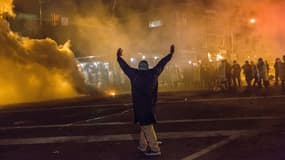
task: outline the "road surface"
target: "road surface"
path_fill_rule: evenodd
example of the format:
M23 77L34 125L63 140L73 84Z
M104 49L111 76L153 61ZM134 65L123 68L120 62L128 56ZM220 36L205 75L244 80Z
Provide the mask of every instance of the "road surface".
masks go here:
M79 99L62 103L56 102L46 104L42 103L19 105L15 107L5 107L0 110L0 160L25 160L29 159L54 160L137 160L145 160L149 159L162 160L175 160L179 159L188 160L280 160L285 159L283 149L285 145L284 134L285 96L280 94L263 94L246 96L229 94L219 95L203 95L196 96L188 92L178 93L173 92L161 94L157 108L158 123L156 127L159 140L162 141L161 147L162 153L161 157L150 158L146 157L136 149L138 137L139 127L133 124L132 106L128 95L113 98Z

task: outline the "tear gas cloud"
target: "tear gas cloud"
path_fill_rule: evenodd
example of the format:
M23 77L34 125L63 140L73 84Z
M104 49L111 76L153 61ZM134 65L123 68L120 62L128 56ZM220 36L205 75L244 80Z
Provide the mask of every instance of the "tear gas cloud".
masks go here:
M77 65L74 59L73 53L69 48L70 43L68 42L63 45L59 45L53 40L48 38L46 39L31 39L27 37L23 37L14 32L10 29L9 24L4 17L8 15L15 15L12 11L13 6L11 0L0 0L0 15L0 65L1 63L0 72L0 105L24 102L41 101L78 96L79 94L77 88L83 87L83 83L77 70Z
M116 1L116 4L110 8L110 3L105 3L99 0L93 1L80 1L80 3L73 1L63 1L59 4L66 7L59 8L64 16L64 13L69 13L71 18L70 25L75 28L70 36L71 38L71 42L78 51L80 56L87 56L91 55L100 56L113 60L115 59L115 55L117 48L123 48L125 56L131 56L136 55L139 53L150 53L155 45L150 45L154 43L158 44L157 40L159 40L160 44L164 50L161 52L168 52L169 46L173 43L173 39L161 39L156 37L158 33L152 33L152 31L147 28L148 24L147 23L151 16L145 14L141 14L135 9L128 5L128 3L135 3L131 1ZM60 37L61 33L56 36ZM161 42L166 42L165 45ZM58 3L54 6L57 7ZM139 0L138 3L142 3ZM58 38L63 40L64 38Z
M82 1L81 5L69 3L72 9L71 13L77 13L72 23L77 29L77 33L73 33L74 37L72 39L77 45L82 54L100 56L112 62L118 67L115 55L117 48L123 48L124 52L124 58L130 63L132 57L141 58L143 54L147 57L152 57L156 56L160 58L167 54L170 45L175 43L176 49L176 53L173 59L164 71L161 79L178 79L174 77L184 78L172 69L179 65L179 73L183 72L188 73L185 69L198 66L202 62L208 61L208 54L217 55L215 59L227 58L229 62L236 60L241 64L246 60L256 61L260 56L272 63L274 59L284 54L285 47L282 45L285 41L285 21L283 23L285 3L283 0L264 0L258 1L238 0L187 0L165 0L161 1L151 0L132 1L130 0L114 0L110 7L110 3L105 4L103 1ZM149 22L157 20L161 22L161 26L153 28L148 28ZM200 79L200 73L195 75L191 73L194 79ZM221 50L226 52L224 56L219 55ZM250 23L250 18L255 18L255 23Z
M215 52L221 47L230 53L234 53L239 61L243 61L245 57L251 56L262 57L271 60L281 56L284 52L285 32L284 12L285 2L281 0L265 0L257 1L239 0L203 0L183 1L169 0L161 1L149 0L133 1L129 0L111 1L111 5L105 1L71 1L60 1L49 7L66 6L59 9L63 12L71 14L72 18L69 23L76 29L71 34L71 42L77 49L81 56L99 56L114 62L117 48L123 48L126 61L133 57L138 57L144 54L148 56L161 56L167 53L172 43L176 45L176 54L170 64L187 65L189 61L197 61L206 57L208 52ZM51 39L38 40L22 37L10 30L9 25L2 17L0 23L0 64L2 64L0 82L0 104L27 101L44 100L56 98L76 96L78 93L75 88L81 88L83 82L77 79L78 75L72 53L67 44L61 46ZM13 14L11 0L1 0L0 14L6 13ZM149 21L161 20L163 26L151 29L147 27ZM249 24L248 20L252 17L256 18L256 24ZM58 33L58 37L65 34Z
M227 24L233 23L232 32L237 34L235 38L237 42L236 46L240 48L249 48L249 52L242 52L236 54L241 54L241 57L245 57L251 53L257 55L257 57L264 57L270 60L272 60L284 54L285 47L283 45L285 38L285 24L282 20L285 15L283 11L285 7L285 1L281 0L264 0L256 2L257 1L247 1L245 0L229 2L224 0L219 8L221 9L225 8L224 15L231 17L228 19L234 22L222 21L220 23ZM250 23L250 18L254 18L257 21L254 23Z
M168 50L169 45L172 43L176 44L177 48L176 62L179 63L179 59L186 56L191 55L190 49L205 48L212 49L223 48L238 55L239 58L247 57L248 54L264 56L274 55L279 56L283 53L284 48L281 44L284 40L284 23L282 20L284 16L283 10L285 1L277 0L264 0L256 2L243 0L239 1L232 0L176 1L172 0L155 2L157 1L144 0L135 2L124 0L122 1L113 1L112 8L100 1L82 1L80 6L76 3L68 2L73 13L78 13L73 21L78 30L74 35L74 39L80 49L84 50L82 54L89 55L101 55L113 59L116 49L120 47L125 49L126 56L137 56L138 53L155 54L165 54ZM154 20L162 20L162 26L154 29L149 29L147 23ZM249 20L252 17L256 18L256 24L249 24ZM198 57L207 54L207 51L198 51ZM233 42L231 42L231 35L233 35ZM230 47L234 44L234 48Z

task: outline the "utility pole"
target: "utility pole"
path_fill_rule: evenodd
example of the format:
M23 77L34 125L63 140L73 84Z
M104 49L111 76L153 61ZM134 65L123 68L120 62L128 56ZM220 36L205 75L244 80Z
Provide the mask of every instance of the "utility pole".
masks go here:
M113 0L112 2L111 13L111 17L113 17L114 16L117 3L117 0Z
M42 0L39 0L39 18L40 28L42 28Z

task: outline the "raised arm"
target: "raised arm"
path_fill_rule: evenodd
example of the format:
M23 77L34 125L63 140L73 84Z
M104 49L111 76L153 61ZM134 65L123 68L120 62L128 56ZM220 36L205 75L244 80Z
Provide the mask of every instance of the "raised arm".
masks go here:
M171 59L175 51L175 46L173 45L171 45L170 49L170 53L159 61L157 65L153 68L158 75L162 72L165 66Z
M133 75L135 71L135 69L130 67L125 61L122 57L122 53L123 51L120 47L117 51L117 60L121 68L128 77L132 77L130 76Z

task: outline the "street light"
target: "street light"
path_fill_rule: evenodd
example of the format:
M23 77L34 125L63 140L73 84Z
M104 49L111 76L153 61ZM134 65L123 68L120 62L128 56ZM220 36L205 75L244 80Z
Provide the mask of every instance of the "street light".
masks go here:
M249 21L249 23L253 24L256 23L256 19L255 18L251 18Z
M257 35L253 33L252 35L251 33L251 47L250 47L252 51L250 52L253 52L255 55L256 49L256 44L255 35ZM249 28L254 29L255 27L256 19L253 17L249 19L249 25L251 25L251 27Z

